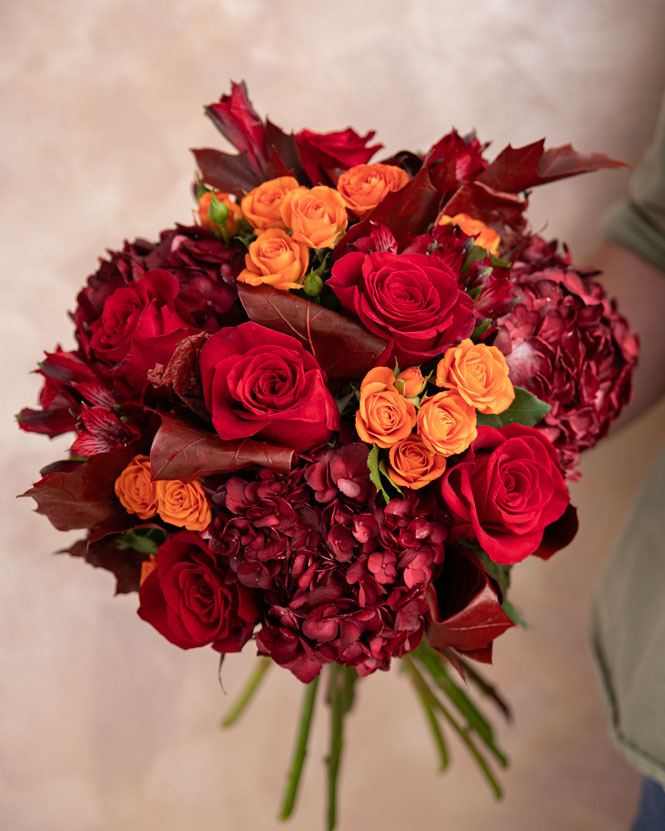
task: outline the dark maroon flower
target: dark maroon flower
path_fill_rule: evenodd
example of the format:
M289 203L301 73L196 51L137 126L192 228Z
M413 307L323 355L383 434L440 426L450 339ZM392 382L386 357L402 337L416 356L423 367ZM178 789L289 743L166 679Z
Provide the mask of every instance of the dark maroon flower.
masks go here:
M402 366L417 364L442 353L449 346L462 340L471 333L474 323L472 299L458 287L458 275L441 258L419 254L397 254L378 252L373 254L350 253L335 262L327 284L335 293L345 309L355 314L372 333L393 342L393 355Z
M445 533L444 514L433 494L408 497L385 506L377 501L367 468L368 446L356 442L334 450L320 450L309 463L289 474L279 475L268 471L229 478L212 496L217 515L206 533L211 549L226 558L241 584L263 587L265 610L262 629L256 634L259 651L294 672L302 681L310 681L323 665L332 661L355 667L361 675L389 667L390 659L416 647L422 636L427 608L424 592L443 561Z
M197 533L184 531L173 535L158 549L156 569L150 573L141 586L139 616L152 625L168 640L184 649L211 644L218 652L238 652L250 637L258 617L257 597L255 592L228 578L227 563L212 552Z
M637 358L638 340L616 308L615 303L608 300L600 284L572 267L568 258L558 257L556 243L549 244L535 236L520 253L510 275L518 300L513 309L497 323L500 329L494 344L505 353L513 383L525 388L552 406L538 428L554 443L569 478L578 478L575 468L581 451L592 446L607 433L610 425L631 397L631 377Z
M442 481L442 494L452 520L451 539L467 538L476 539L481 547L493 561L502 564L513 564L536 552L542 541L545 528L560 518L571 500L558 464L556 451L548 440L536 429L518 424L510 424L500 428L478 427L478 436L460 461L448 468Z
M222 439L232 439L256 436L270 442L291 447L298 451L308 450L326 441L339 426L339 411L326 384L324 375L317 361L295 338L253 323L245 323L233 328L224 328L210 338L203 347L200 358L201 375L206 404L212 416L213 425Z
M296 134L295 138L304 169L313 185L321 184L334 186L342 172L355 165L368 163L371 158L383 145L379 144L367 146L375 134L373 130L363 137L350 128L345 130L321 134L305 129Z

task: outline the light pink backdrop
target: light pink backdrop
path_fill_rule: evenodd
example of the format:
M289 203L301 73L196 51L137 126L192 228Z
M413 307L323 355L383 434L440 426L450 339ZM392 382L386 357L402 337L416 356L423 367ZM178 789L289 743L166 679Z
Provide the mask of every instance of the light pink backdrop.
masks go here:
M180 652L135 617L136 597L112 598L113 578L67 558L51 556L68 538L14 499L67 444L18 433L12 415L37 397L38 380L28 375L45 348L74 344L66 310L103 249L135 236L154 237L161 227L190 218L189 185L194 167L186 148L217 143L217 134L201 113L235 79L246 78L256 107L286 128L375 128L388 150L425 147L454 125L464 132L473 127L498 150L509 141L519 145L542 137L635 162L649 138L665 77L662 3L645 0L596 3L481 0L471 4L438 0L339 0L335 3L179 0L140 4L126 0L29 0L0 8L0 74L3 301L0 308L3 372L0 430L3 451L0 605L3 668L0 674L0 826L11 831L251 831L273 829L302 689L286 672L274 672L246 718L229 734L215 727L228 702L217 685L217 657L212 651ZM498 643L493 678L514 706L516 722L499 733L513 765L502 777L508 797L497 805L460 747L448 776L438 777L429 736L405 679L397 672L376 675L362 684L348 731L341 785L341 829L492 829L496 831L625 830L636 797L639 778L617 756L609 740L587 645L588 602L593 580L659 440L664 405L586 458L583 481L572 493L581 510L582 529L574 545L548 564L528 562L517 570L514 598L532 625L531 632L513 631ZM599 241L599 215L626 184L624 172L606 172L554 185L533 196L532 224L568 241L577 260L588 256ZM319 711L299 809L291 829L322 828L326 714ZM253 663L250 650L227 661L223 681L233 695Z

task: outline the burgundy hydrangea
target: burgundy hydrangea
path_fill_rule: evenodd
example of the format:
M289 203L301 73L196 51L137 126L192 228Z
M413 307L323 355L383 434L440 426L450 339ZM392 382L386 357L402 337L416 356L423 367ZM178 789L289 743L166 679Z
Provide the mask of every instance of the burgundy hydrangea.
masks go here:
M292 670L299 679L307 682L317 675L322 665L333 661L356 668L362 676L389 667L391 658L415 648L422 636L427 610L425 590L443 562L446 528L435 494L406 496L385 506L368 479L367 446L356 442L337 449L319 451L314 460L290 474L279 475L267 470L229 478L211 497L218 511L207 533L211 550L228 558L240 584L264 589L264 626L257 636L259 651Z
M637 359L638 339L623 316L618 313L614 301L607 300L601 284L572 267L569 259L557 255L557 245L535 236L521 252L511 271L518 302L510 312L499 321L499 332L495 343L506 355L513 384L527 389L553 406L539 428L555 445L569 479L579 478L579 474L575 469L581 451L592 446L607 433L609 426L631 397L631 375Z

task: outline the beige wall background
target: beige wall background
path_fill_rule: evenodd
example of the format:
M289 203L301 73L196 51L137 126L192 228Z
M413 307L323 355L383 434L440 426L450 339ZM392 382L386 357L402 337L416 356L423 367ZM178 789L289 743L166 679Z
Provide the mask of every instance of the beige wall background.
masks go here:
M12 414L36 400L39 382L28 374L45 349L74 344L66 310L103 249L136 236L155 237L160 228L190 216L189 185L194 167L186 148L219 142L201 111L235 80L246 79L258 110L286 128L377 130L388 151L426 147L454 125L493 140L493 151L547 136L551 145L572 141L579 150L600 150L634 163L648 142L665 79L663 7L660 1L480 0L470 4L440 0L272 0L167 0L152 4L119 0L6 0L0 6L1 238L3 285L0 325L3 384L0 425L3 463L0 580L0 826L8 831L267 831L274 828L302 687L285 672L274 671L246 718L227 734L216 723L253 664L251 649L225 663L226 699L217 682L217 656L209 650L182 653L137 619L135 596L114 598L112 576L51 553L68 541L14 495L36 479L38 469L63 453L67 441L17 433ZM341 829L494 829L498 831L619 831L628 827L640 781L612 748L587 646L588 603L593 582L662 435L663 403L643 419L587 456L574 494L583 525L575 544L547 564L528 561L517 570L514 596L533 628L509 632L497 645L491 677L513 704L516 721L499 732L513 764L503 776L507 797L497 805L457 744L451 772L439 777L431 742L409 686L399 672L375 675L363 683L348 729L341 789ZM599 242L601 213L626 185L625 172L595 173L533 193L532 225L569 242L576 259L585 260ZM322 828L327 714L319 710L294 831Z

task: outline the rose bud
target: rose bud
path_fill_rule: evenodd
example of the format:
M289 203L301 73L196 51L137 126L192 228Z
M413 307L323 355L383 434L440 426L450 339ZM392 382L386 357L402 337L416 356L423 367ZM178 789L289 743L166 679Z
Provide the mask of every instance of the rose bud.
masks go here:
M453 388L469 404L483 414L498 414L504 412L514 400L515 396L513 385L508 375L509 369L503 353L494 346L488 346L482 343L474 345L470 339L465 339L458 346L449 348L437 366L436 379L437 386Z
M340 175L337 184L337 189L350 211L359 218L370 212L391 192L399 190L410 181L407 172L396 166L376 163L374 164L362 164L352 167Z
M227 237L231 237L235 235L239 229L242 218L242 213L239 206L231 199L230 194L219 191L214 191L215 200L222 205L228 210L223 230ZM214 207L212 201L212 192L206 191L200 198L197 212L201 225L208 230L222 227L211 217L211 208L214 212Z
M309 250L306 245L296 241L280 228L271 228L260 233L257 239L249 245L245 260L246 267L238 276L237 281L257 286L263 283L280 290L297 289L302 288L302 281L309 263Z
M348 220L344 201L336 190L323 186L317 186L311 189L302 187L289 191L282 202L281 215L285 226L293 231L293 239L315 249L324 248L333 248L339 236L346 228Z
M376 367L368 372L361 384L359 409L356 414L356 429L360 438L369 443L374 443L383 448L387 448L409 435L416 422L416 413L414 405L398 393L394 386L394 372L388 367Z
M280 228L285 230L285 226L281 216L281 207L287 193L299 187L298 181L293 176L283 176L265 182L248 192L241 201L242 214L252 227L257 230L264 230L270 228Z
M396 389L406 398L413 398L419 396L425 388L426 380L418 366L414 366L406 369L399 373L395 382Z
M477 422L475 409L464 401L455 391L446 391L424 399L418 414L418 433L427 447L433 452L445 456L449 456L462 453L477 436Z

